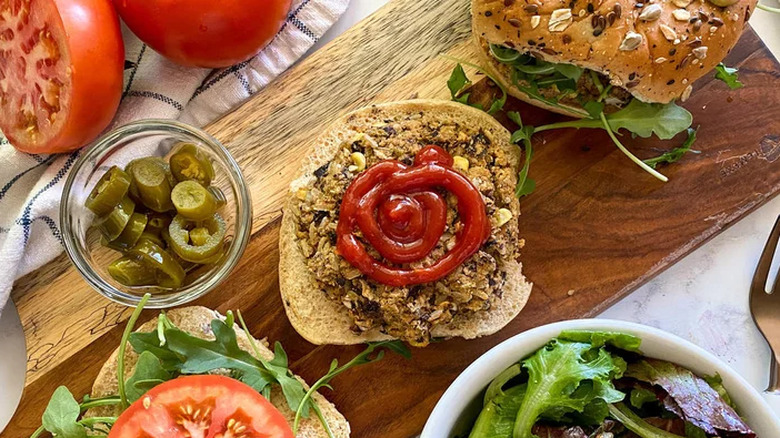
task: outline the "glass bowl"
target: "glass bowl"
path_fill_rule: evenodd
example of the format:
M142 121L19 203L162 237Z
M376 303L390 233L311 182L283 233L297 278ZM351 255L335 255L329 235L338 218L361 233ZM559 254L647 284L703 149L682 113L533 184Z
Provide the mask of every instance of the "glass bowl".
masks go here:
M104 135L94 146L84 151L73 167L65 184L60 205L60 216L63 238L67 254L83 278L102 295L120 304L135 306L147 291L152 294L146 308L166 308L187 303L211 291L226 277L237 264L249 241L252 225L252 207L249 191L237 163L222 144L201 130L175 121L165 120L142 120L121 127ZM123 168L133 159L150 156L167 157L175 147L182 143L193 143L211 158L216 175L211 183L225 194L227 204L219 211L226 223L226 244L224 256L217 262L188 272L182 287L175 289L165 289L157 287L130 287L120 284L108 274L107 266L122 255L101 245L99 232L91 226L95 216L84 204L96 182L113 164Z

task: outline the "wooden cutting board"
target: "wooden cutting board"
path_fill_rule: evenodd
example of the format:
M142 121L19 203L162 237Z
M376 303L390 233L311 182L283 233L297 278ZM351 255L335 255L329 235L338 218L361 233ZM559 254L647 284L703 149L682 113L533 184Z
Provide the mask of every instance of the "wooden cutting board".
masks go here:
M631 164L600 131L550 131L537 136L531 175L537 180L537 191L521 201L520 225L526 244L522 259L527 277L536 284L529 304L517 319L496 335L473 341L451 340L415 350L411 361L389 356L378 364L356 369L336 379L328 396L350 420L355 437L409 437L419 432L438 398L459 372L490 347L523 330L558 320L592 316L643 283L776 194L780 188L780 86L780 66L753 31L748 29L726 63L738 66L745 87L734 92L709 76L698 82L695 94L685 105L701 126L696 147L702 153L687 155L680 163L663 169L671 182L660 183ZM454 64L437 56L442 53L474 60L470 34L470 19L467 0L396 0L284 74L239 109L206 128L236 156L251 186L254 206L254 236L238 268L219 289L195 303L223 310L241 308L256 336L281 341L290 355L293 370L311 382L324 373L331 358L347 359L359 351L359 347L315 347L298 336L286 320L278 292L277 247L281 201L287 186L313 139L338 115L368 104L417 97L449 99L445 83ZM95 375L118 342L130 310L108 302L91 290L63 257L18 281L13 293L25 329L28 349L27 385L20 408L3 436L28 436L40 423L40 416L54 388L64 383L77 395L88 392ZM641 157L653 156L677 143L625 138L626 144ZM509 107L521 110L527 123L540 124L560 117L510 101ZM147 311L142 319L152 318L156 312Z

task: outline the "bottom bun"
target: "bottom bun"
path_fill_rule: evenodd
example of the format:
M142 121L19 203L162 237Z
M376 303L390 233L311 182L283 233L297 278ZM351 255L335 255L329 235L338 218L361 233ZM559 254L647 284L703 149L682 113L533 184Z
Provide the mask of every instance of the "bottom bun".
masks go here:
M225 319L218 312L204 307L193 306L169 310L166 315L173 324L183 331L203 339L214 339L211 330L211 321L218 318ZM113 353L101 369L93 385L91 397L96 398L118 394L117 369L118 348ZM335 437L346 438L350 436L350 425L334 405L317 392L311 397L320 409ZM318 419L313 415L300 421L297 438L328 438L327 433ZM282 414L292 428L295 413L288 406L285 398L278 385L274 385L271 392L271 402ZM133 375L138 356L128 344L125 354L125 379ZM115 416L119 414L118 407L111 406L90 409L85 416L94 417ZM239 347L255 356L251 347L249 335L239 328L234 326ZM275 354L267 347L267 342L255 340L263 360L271 360ZM157 329L157 317L137 328L138 332L149 332ZM303 384L308 390L308 385Z
M284 210L280 233L280 289L285 309L290 322L299 334L314 344L329 344L344 345L395 339L376 328L358 334L352 330L354 323L346 307L330 298L320 286L309 268L297 241L295 219L289 204L296 191L310 182L313 171L329 161L343 140L358 134L345 128L349 117L382 120L400 114L434 114L436 118L459 124L478 126L492 135L494 141L506 150L519 163L519 148L509 143L509 132L487 113L468 106L448 101L416 100L384 104L358 110L339 119L317 140L316 149L304 164L301 175L292 184ZM461 337L470 339L495 333L516 317L526 303L532 288L521 273L521 264L515 260L499 260L498 268L506 274L506 283L500 298L492 299L491 308L472 313L458 314L447 324L434 326L431 331L432 337Z

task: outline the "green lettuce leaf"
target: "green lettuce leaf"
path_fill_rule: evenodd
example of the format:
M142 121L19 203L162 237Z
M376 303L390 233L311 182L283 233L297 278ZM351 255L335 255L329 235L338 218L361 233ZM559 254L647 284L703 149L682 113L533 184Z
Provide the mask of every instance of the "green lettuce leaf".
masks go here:
M622 403L609 406L610 415L625 426L629 430L642 438L685 438L678 435L660 429L652 425L637 415Z
M516 415L513 438L533 438L532 427L540 417L549 416L558 417L567 412L582 412L594 399L601 399L607 403L619 402L625 397L623 393L615 389L611 381L622 375L625 369L625 363L622 359L614 357L604 348L595 348L589 343L574 342L556 339L522 362L529 375L528 385L521 408Z
M630 403L634 408L640 409L647 403L657 402L658 400L654 392L644 388L639 387L632 390L630 394Z
M722 383L722 379L720 375L716 373L715 375L711 376L704 376L704 380L720 395L727 404L733 408L737 408Z
M641 338L625 333L599 331L577 330L562 331L558 338L561 339L576 342L589 343L595 348L601 347L606 345L610 345L616 348L635 353L640 353Z
M513 433L515 419L522 403L526 390L526 384L514 386L499 394L485 404L468 438L511 438Z

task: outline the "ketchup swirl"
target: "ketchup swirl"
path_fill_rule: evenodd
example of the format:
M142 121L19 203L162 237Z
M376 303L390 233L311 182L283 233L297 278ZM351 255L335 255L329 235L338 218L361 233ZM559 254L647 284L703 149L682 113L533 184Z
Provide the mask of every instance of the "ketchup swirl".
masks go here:
M415 157L413 166L390 160L378 163L359 175L348 187L342 201L337 229L337 249L340 255L364 274L382 284L399 287L436 281L448 275L475 253L489 238L491 229L484 202L478 189L463 175L452 169L453 159L442 147L430 145L423 148ZM394 264L407 264L422 260L435 248L447 225L447 205L441 190L451 192L458 200L458 212L462 226L457 232L455 246L433 265L416 269L405 269L392 267L373 258L353 232L359 228L365 240L385 259Z

